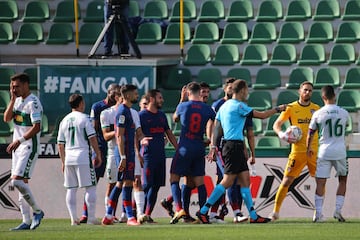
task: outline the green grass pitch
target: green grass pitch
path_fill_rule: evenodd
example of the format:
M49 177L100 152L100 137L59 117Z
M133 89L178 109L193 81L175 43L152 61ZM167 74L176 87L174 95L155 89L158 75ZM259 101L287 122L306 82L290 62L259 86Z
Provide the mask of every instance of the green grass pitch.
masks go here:
M129 227L123 223L110 226L94 226L83 224L79 226L70 226L70 219L47 219L45 218L40 226L35 230L11 232L9 229L18 225L20 220L0 220L0 240L15 239L23 240L30 239L34 239L38 240L43 239L49 240L58 239L77 239L84 240L97 239L101 240L106 239L111 239L122 240L129 239L133 240L142 239L193 239L197 240L204 239L208 240L211 239L223 240L230 239L275 239L277 240L290 239L294 240L299 239L315 239L319 240L338 239L360 239L360 219L349 219L344 223L340 223L330 219L323 223L312 223L311 219L282 219L276 222L265 224L252 224L246 223L236 224L232 223L230 218L226 219L227 224L212 224L208 225L196 224L185 224L181 222L175 225L170 225L168 218L162 218L154 219L159 223L155 224L146 224L134 227Z

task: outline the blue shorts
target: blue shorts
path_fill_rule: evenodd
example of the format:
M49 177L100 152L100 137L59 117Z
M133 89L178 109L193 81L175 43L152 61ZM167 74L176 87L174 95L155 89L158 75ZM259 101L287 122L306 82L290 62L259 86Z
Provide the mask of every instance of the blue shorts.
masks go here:
M135 168L135 152L133 151L131 152L126 154L127 159L126 160L126 167L124 171L123 172L119 172L118 177L118 181L130 180L133 181L135 180L135 176L134 172ZM115 160L117 165L118 166L119 166L120 160L120 156L117 145L114 149Z
M162 161L157 160L155 164L155 162L148 159L144 156L143 177L143 188L146 189L147 187L156 186L165 186L166 176L166 166L165 159Z
M172 174L176 174L180 176L205 176L205 148L203 143L197 144L192 143L187 145L183 144L180 144L173 158L170 171Z

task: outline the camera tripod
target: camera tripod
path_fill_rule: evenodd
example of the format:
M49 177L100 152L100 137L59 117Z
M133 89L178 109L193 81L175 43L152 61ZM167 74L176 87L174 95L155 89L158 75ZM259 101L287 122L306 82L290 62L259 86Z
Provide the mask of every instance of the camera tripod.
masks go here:
M119 56L120 54L120 30L121 28L123 34L125 33L135 53L137 58L141 60L142 56L137 44L129 27L127 21L119 12L118 6L112 6L114 10L114 13L110 16L108 20L97 39L90 52L88 55L88 58L93 58L100 44L103 39L105 34L108 30L113 22L114 22L115 32L116 33L117 45Z

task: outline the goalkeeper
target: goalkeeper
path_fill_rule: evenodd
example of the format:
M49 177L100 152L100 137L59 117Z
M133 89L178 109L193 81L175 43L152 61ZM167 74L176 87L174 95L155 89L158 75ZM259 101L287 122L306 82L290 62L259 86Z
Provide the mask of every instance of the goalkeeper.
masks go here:
M320 108L317 104L311 102L311 98L313 90L313 83L306 81L300 85L299 91L299 100L290 103L285 111L281 113L274 123L273 128L277 135L283 140L291 144L292 144L290 153L281 184L280 184L275 197L275 203L273 211L269 217L274 221L279 219L279 213L282 203L286 196L290 186L299 175L305 166L307 165L310 175L314 178L316 167L316 153L311 157L307 157L306 140L310 121L314 112ZM286 121L289 121L291 125L297 126L301 129L303 134L301 139L297 141L288 136L289 135L281 130ZM314 140L312 143L312 149L317 152L318 146L318 137L314 135Z

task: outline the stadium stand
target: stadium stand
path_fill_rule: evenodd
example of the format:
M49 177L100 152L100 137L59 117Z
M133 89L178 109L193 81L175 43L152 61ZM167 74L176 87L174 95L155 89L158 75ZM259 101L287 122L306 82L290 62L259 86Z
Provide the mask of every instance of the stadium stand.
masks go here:
M24 23L20 26L18 34L15 40L16 44L36 44L43 41L44 40L43 31L42 25L39 23Z
M10 23L6 22L0 22L0 44L8 44L8 43L13 41L14 40L12 26Z
M276 136L267 136L259 138L256 144L255 149L266 149L270 148L271 149L275 149L281 147L281 143L279 138Z
M311 6L310 2L307 0L292 0L294 1L290 1L287 8L287 12L284 17L285 20L288 21L305 21L313 16L310 14L312 13Z
M208 44L193 44L188 48L187 53L184 60L184 65L206 65L211 59L211 50Z
M313 85L314 83L314 88L320 89L321 88L326 85L330 85L336 88L340 86L340 74L338 68L329 66L329 67L320 68L316 73Z
M343 16L342 17L343 20L359 20L360 18L360 1L358 0L348 0L350 1L346 1L346 3Z
M352 43L356 42L360 40L360 32L357 30L360 29L360 23L355 21L351 21L353 22L341 22L338 28L337 33L335 40L336 43Z
M332 26L330 22L315 22L313 23L312 23L308 31L308 34L306 40L307 43L326 43L333 40L334 39L333 34L333 30Z
M194 1L192 0L184 0L183 3L183 21L189 22L195 19L196 19L197 15L196 5ZM171 9L172 9L169 19L172 22L176 22L180 21L180 1L176 1L173 5Z
M245 80L247 83L248 87L252 87L252 83L250 70L247 68L243 68L237 67L235 68L229 69L227 73L226 78L232 78Z
M324 103L321 96L321 91L316 89L314 89L313 92L311 99L311 101L317 104L321 107L324 106Z
M7 106L10 101L10 95L9 91L4 90L0 90L0 111L2 114L5 110Z
M277 0L266 0L261 2L259 7L257 17L256 15L256 20L259 21L278 21L278 20L283 18L283 14L282 5L281 1Z
M223 1L215 0L206 0L201 3L201 4L199 13L197 18L199 22L205 22L212 21L216 22L221 20L225 18L225 11Z
M240 44L248 40L248 32L246 24L241 22L230 22L225 25L223 32L222 37L220 40L221 43L226 44Z
M332 20L340 17L340 8L339 4L337 0L321 0L317 2L317 4L314 15L313 14L313 19L318 21L321 20Z
M0 136L4 137L8 137L12 134L13 130L13 123L12 121L8 122L4 122L4 116L2 112L0 115Z
M30 90L38 90L38 72L36 67L32 67L24 69L24 72L28 74L30 79L30 85L29 83Z
M148 19L159 19L159 20L168 18L168 9L166 1L165 1L149 0L151 1L147 1L145 5L143 14L143 18Z
M152 22L148 22L140 25L139 27L135 41L139 44L154 44L162 41L162 31L161 26L157 23Z
M276 106L283 104L287 104L291 102L295 101L299 99L299 95L297 91L293 90L284 90L280 92L279 91L276 102Z
M265 120L266 122L266 126L263 132L264 134L262 135L267 136L277 136L273 129L273 125L276 119L278 118L279 114L275 114ZM282 126L282 131L285 131L290 124L287 120Z
M264 111L272 108L272 99L271 95L269 91L256 90L256 91L251 92L249 95L248 101L248 105L254 109L260 111Z
M353 63L355 63L356 58L355 53L355 49L353 45L351 44L334 44L332 48L330 54L330 56L328 62L329 65L349 65Z
M307 44L302 48L300 57L298 61L298 64L301 65L320 65L320 64L325 62L326 60L326 56L325 50L323 45L319 44Z
M357 112L360 108L360 93L358 90L352 89L345 89L347 90L343 90L338 94L337 103L338 105L346 109L347 111L352 112Z
M1 65L0 70L0 90L4 90L9 91L9 81L11 76L15 74L15 70L13 68L9 67L2 67Z
M129 17L140 17L140 7L138 1L134 0L130 0L129 5L130 3L129 8Z
M343 89L360 89L360 68L356 67L353 67L348 69L345 76L345 80L343 85Z
M218 45L218 47L216 49L215 55L211 63L214 65L233 65L239 62L240 61L239 50L237 46L238 45L232 44L220 44L222 45Z
M18 7L16 1L12 0L4 0L0 1L0 22L12 22L18 19Z
M192 39L192 43L195 44L211 44L219 40L219 30L217 24L212 22L203 22L196 25L194 35Z
M222 87L222 76L221 71L217 68L201 68L197 75L197 82L205 82L209 84L211 90L214 90L218 88Z
M242 59L240 62L241 65L261 65L267 62L268 61L268 57L267 50L266 46L262 44L251 44L246 46L243 54Z
M47 39L45 40L46 44L57 44L55 45L63 44L67 44L74 41L73 32L73 28L71 24L69 23L53 23L50 28Z
M274 23L268 22L260 22L255 24L252 30L252 34L249 40L249 43L270 43L276 40L277 35L276 34L276 28Z
M262 134L263 132L262 120L260 119L254 118L252 119L253 125L253 131L255 136Z
M164 36L163 43L166 44L179 44L180 42L180 23L179 23L174 22L170 23L166 29L165 38ZM189 42L191 37L191 35L190 28L188 23L184 23L183 26L183 37L184 43Z
M74 4L73 0L63 0L59 2L56 8L55 15L53 19L51 20L54 22L74 22L75 18L74 8ZM78 14L77 12L78 18L79 19L81 19L81 9L79 3L78 4L77 8L78 10Z
M281 26L278 39L276 40L280 43L298 43L302 41L304 41L305 37L304 30L303 26L301 22L284 22Z
M82 24L79 31L79 44L90 45L94 44L103 28L103 24L99 23L91 22L90 22Z
M40 0L35 0L33 1L29 1L26 6L25 9L24 15L22 19L23 22L44 22L50 18L50 11L49 7L48 2Z
M295 46L291 44L277 44L273 49L273 51L271 55L271 59L269 60L269 64L272 65L290 65L294 63L296 63L297 59L295 58L297 57L296 50Z
M104 2L101 0L93 0L87 4L85 17L83 19L84 22L104 22Z
M191 80L192 79L191 72L188 68L172 68L169 72L169 74L167 78L163 79L162 83L162 87L165 89L170 90L177 90L181 89L184 85L188 84Z
M255 83L251 86L255 89L273 89L277 88L281 86L281 77L280 70L277 68L269 67L265 67L258 70L255 81Z
M231 3L228 14L226 17L226 21L229 22L247 21L254 18L253 8L252 3L250 0L236 0Z
M305 81L309 81L309 82L313 83L314 77L313 69L310 67L295 67L297 68L292 68L290 73L289 75L289 79L285 86L288 89L299 89L300 84Z

